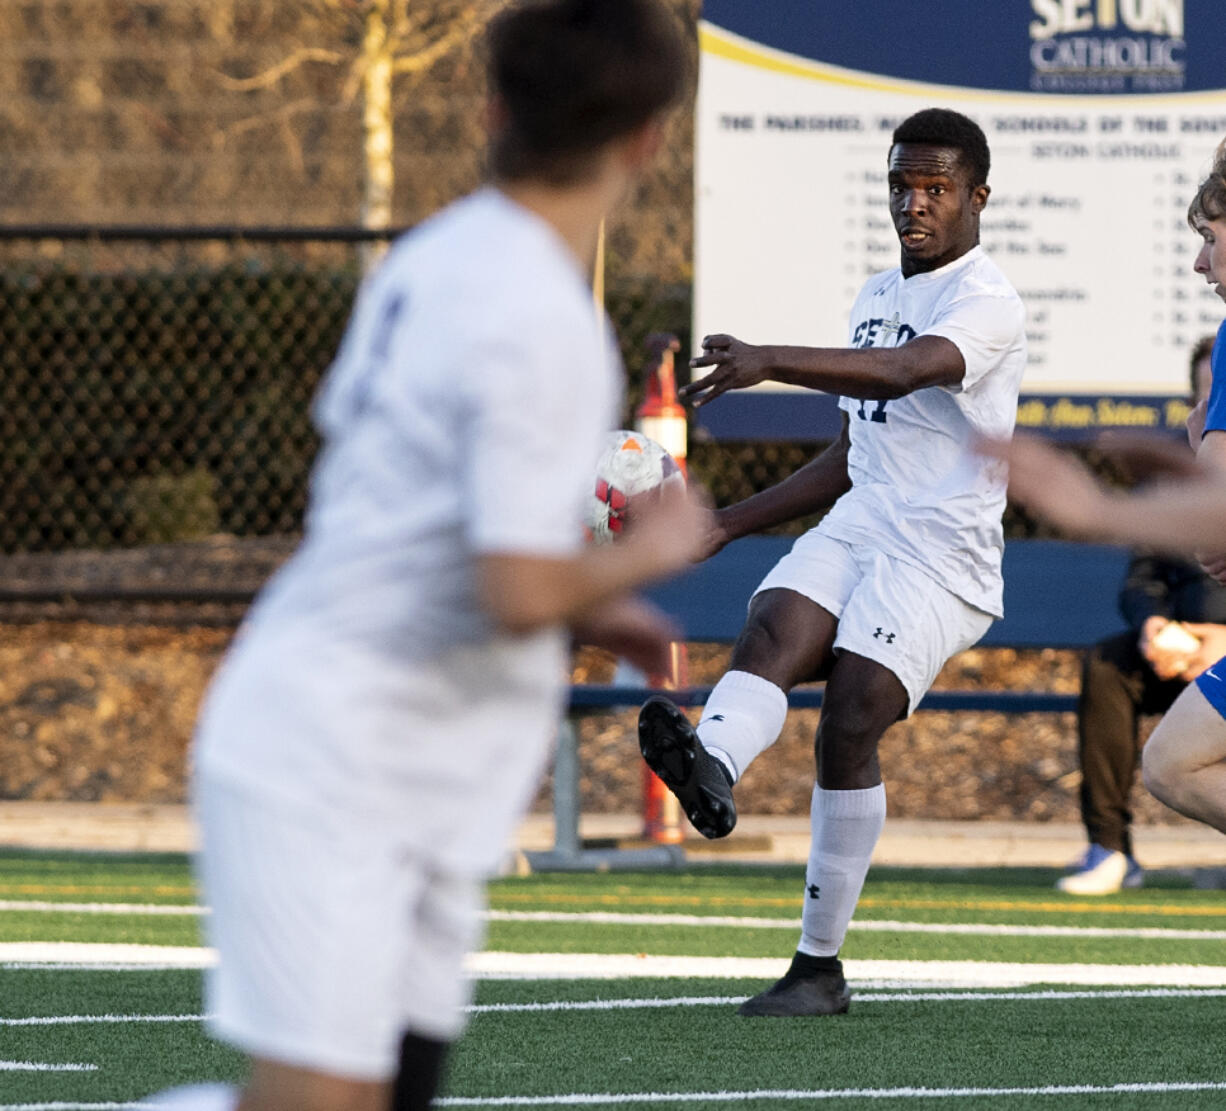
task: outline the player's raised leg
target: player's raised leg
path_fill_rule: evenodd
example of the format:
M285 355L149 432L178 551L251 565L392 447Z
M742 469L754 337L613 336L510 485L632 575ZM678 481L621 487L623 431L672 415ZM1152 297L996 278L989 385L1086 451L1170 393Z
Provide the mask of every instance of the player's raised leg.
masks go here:
M676 796L694 827L709 839L728 835L736 824L732 787L756 756L773 744L782 730L787 710L787 692L798 682L818 677L829 656L837 624L833 614L791 590L769 589L754 595L746 624L731 654L730 669L714 688L696 730L681 711L665 697L655 697L645 702L639 717L640 748L646 762Z

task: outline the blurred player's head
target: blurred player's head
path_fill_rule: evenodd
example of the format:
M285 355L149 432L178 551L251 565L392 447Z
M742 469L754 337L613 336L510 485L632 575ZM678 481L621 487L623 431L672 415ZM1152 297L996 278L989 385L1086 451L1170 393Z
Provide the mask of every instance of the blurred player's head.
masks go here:
M685 51L675 19L654 0L529 0L512 5L492 23L489 35L489 63L495 122L491 153L492 176L504 182L538 181L562 187L591 178L608 146L649 129L680 94L685 74Z
M1211 357L1215 341L1215 335L1205 335L1200 338L1192 348L1189 357L1189 381L1192 400L1195 404L1208 397L1212 383Z
M916 113L896 127L888 158L891 213L902 249L903 276L934 270L958 259L979 242L979 217L991 193L987 184L990 156L986 138L977 124L964 115L947 109L931 108Z
M1189 207L1188 218L1189 225L1202 236L1203 244L1194 261L1193 270L1202 275L1221 299L1226 300L1226 139L1216 149L1212 170L1198 188Z
M1212 169L1200 185L1189 206L1187 217L1189 224L1196 230L1201 223L1213 221L1226 221L1226 140L1219 144L1215 154Z

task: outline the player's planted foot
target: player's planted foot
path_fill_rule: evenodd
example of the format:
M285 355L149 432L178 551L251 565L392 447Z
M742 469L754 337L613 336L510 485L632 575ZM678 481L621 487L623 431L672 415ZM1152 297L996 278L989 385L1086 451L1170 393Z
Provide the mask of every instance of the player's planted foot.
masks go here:
M749 1017L797 1017L834 1015L847 1013L850 1003L850 992L844 977L841 962L836 957L820 958L797 952L788 971L776 984L765 991L745 1001L738 1010L739 1015Z
M646 763L674 794L694 827L706 838L713 839L729 835L736 823L736 811L731 788L731 778L721 762L707 753L690 722L678 707L662 696L651 696L640 710L638 726L641 752Z

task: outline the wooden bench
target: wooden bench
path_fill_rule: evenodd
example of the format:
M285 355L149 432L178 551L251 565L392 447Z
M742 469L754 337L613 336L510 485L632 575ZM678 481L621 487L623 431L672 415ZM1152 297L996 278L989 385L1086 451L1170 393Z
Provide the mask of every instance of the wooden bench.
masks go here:
M1050 540L1018 540L1007 543L1004 561L1004 618L994 624L979 644L986 647L1083 649L1126 628L1117 606L1118 592L1130 558L1124 548ZM688 642L732 643L741 630L750 596L767 571L790 547L794 538L762 536L738 540L712 558L646 593L678 622ZM573 718L578 715L638 705L658 689L649 686L620 684L574 684L570 690L570 715L559 739L554 775L555 846L549 853L528 854L533 867L541 870L658 866L683 860L679 847L662 845L640 850L585 849L580 842L577 738ZM1077 694L1031 691L979 689L931 691L920 703L918 710L1025 712L1067 712L1076 710ZM821 685L796 687L789 695L789 708L821 708L823 692ZM680 705L704 705L712 687L695 686L670 694Z
M1007 543L1004 562L1005 618L994 623L979 645L989 647L1081 649L1126 628L1117 608L1118 591L1128 564L1129 552L1119 547L1044 540L1020 540ZM750 596L767 571L791 546L792 538L767 536L743 538L684 574L648 591L648 595L680 624L688 641L731 643L741 630ZM1076 695L1036 691L970 690L929 692L918 709L1058 712L1076 709ZM587 684L571 687L570 706L573 711L637 704L653 692L653 687ZM793 689L788 702L792 708L817 708L823 699L821 686ZM704 704L712 688L698 686L679 693L676 699L688 705Z

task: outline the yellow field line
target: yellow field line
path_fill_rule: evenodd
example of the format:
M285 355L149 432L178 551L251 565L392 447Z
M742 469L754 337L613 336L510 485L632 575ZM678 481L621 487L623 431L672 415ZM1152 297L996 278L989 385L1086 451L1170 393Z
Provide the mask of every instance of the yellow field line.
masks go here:
M158 885L154 886L136 885L119 886L72 884L0 884L0 895L18 894L27 895L52 895L56 894L73 895L140 895L193 896L197 893L192 886L174 886Z
M861 907L881 909L913 909L1011 911L1046 913L1092 913L1226 918L1226 906L1194 906L1161 903L1126 904L1077 901L963 900L885 898L866 896L858 902ZM516 903L565 904L593 906L708 907L800 907L800 898L659 895L534 893L498 892L491 897L491 905Z

